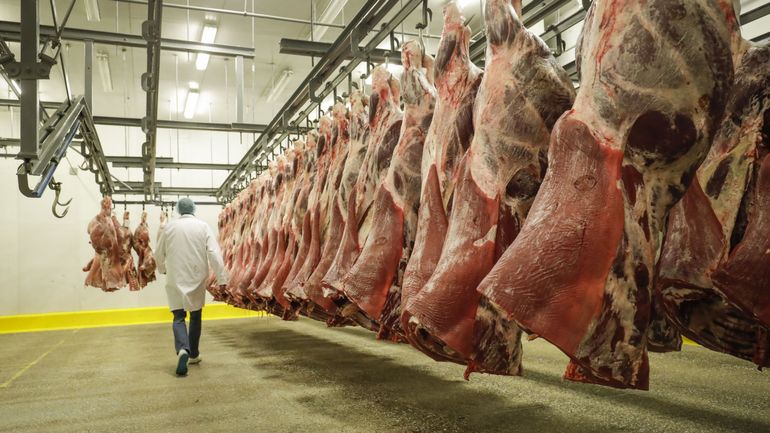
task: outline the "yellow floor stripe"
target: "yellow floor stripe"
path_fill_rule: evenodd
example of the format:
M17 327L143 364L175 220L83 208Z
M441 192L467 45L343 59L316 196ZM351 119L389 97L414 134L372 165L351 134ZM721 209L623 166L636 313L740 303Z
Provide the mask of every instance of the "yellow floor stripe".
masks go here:
M63 344L65 340L70 336L68 335L63 338L57 343L37 358L28 364L18 371L9 379L0 385L0 389L4 389L9 387L14 381L20 377L27 371L43 359L54 350ZM79 331L77 329L72 332L73 334Z
M31 314L11 316L0 316L0 334L42 331L117 326L170 322L171 315L167 307L144 307L138 308L104 310ZM210 304L203 308L203 320L210 320L253 317L267 317L268 313L239 309L226 304Z

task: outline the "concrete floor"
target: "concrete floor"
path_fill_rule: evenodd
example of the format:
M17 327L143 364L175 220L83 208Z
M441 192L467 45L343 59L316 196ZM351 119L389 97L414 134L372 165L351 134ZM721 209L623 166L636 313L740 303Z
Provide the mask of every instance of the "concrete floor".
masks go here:
M462 380L463 367L430 360L408 346L374 341L372 334L359 329L330 329L309 319L289 324L274 318L205 321L202 345L203 363L191 367L188 378L175 378L170 325L153 325L5 335L0 335L0 384L7 383L5 388L0 387L0 431L39 432L171 431L200 432L250 431L263 432L626 432L770 432L770 372L757 372L750 364L695 347L686 347L682 354L651 355L651 392L625 391L565 382L560 378L567 359L556 349L544 342L525 343L525 377L517 378L474 375L469 383Z

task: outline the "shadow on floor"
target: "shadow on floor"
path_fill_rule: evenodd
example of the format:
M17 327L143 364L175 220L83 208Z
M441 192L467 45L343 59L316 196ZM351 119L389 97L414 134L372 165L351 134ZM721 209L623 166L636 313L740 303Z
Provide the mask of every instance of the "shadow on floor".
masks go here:
M393 424L381 426L386 429L396 426L407 426L402 431L414 432L433 431L508 431L515 426L515 431L560 431L568 424L572 433L605 431L612 428L584 417L578 422L553 411L548 405L523 402L495 393L468 387L460 380L447 380L422 369L400 364L387 357L377 356L358 350L352 345L346 345L290 329L259 329L246 331L242 329L218 330L218 340L237 350L244 359L253 360L255 368L267 373L267 379L297 386L317 388L317 392L310 392L297 399L303 406L327 416L347 419L353 425L357 424L356 418L372 423L372 413L385 420L392 419ZM527 368L524 378L504 378L514 386L531 387L534 394L540 386L559 389L573 405L581 399L600 400L600 404L610 406L625 406L629 412L648 411L672 420L684 420L708 427L722 426L740 431L770 431L770 423L745 418L728 412L670 400L639 391L625 391L564 381L558 376ZM368 334L355 329L336 329L354 337L366 338Z
M238 351L244 359L253 360L255 368L268 373L266 379L275 381L277 389L283 383L291 384L296 388L306 387L308 391L296 399L307 409L337 419L343 419L352 426L376 426L378 431L431 432L440 431L482 431L487 432L508 431L515 425L517 431L559 431L566 425L572 424L569 420L554 413L548 406L540 404L517 403L494 393L469 388L460 381L446 380L419 369L398 364L391 359L372 355L348 346L287 329L278 329L254 331L232 335L217 332L217 339ZM570 429L577 433L595 432L602 429L601 424Z

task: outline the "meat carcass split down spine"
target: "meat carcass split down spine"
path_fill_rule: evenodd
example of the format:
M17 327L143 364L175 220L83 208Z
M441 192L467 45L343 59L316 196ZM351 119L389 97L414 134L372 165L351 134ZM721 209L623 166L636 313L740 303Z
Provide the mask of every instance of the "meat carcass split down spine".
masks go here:
M684 197L671 211L659 265L656 289L668 319L687 337L708 348L752 361L762 368L770 366L770 236L770 118L770 46L752 46L736 33L733 48L735 63L735 80L720 128L709 153Z
M548 171L520 235L477 289L496 307L522 327L550 341L572 358L566 378L615 386L648 389L648 365L646 345L656 253L668 211L681 197L706 153L720 120L733 74L729 42L732 35L721 8L716 3L695 1L649 1L644 4L617 0L592 3L581 38L578 58L582 79L575 106L558 121L551 138Z
M399 140L393 152L388 170L374 193L371 230L359 256L352 268L342 280L342 291L367 316L380 324L379 338L399 339L401 334L400 319L401 281L399 277L409 257L416 232L420 185L420 167L425 137L433 117L435 102L435 89L432 83L433 71L433 59L423 53L422 48L415 40L404 44L402 48L402 63L404 67L401 86L405 105Z
M518 327L503 316L481 304L476 288L500 255L516 236L536 193L545 170L545 159L551 128L559 116L570 107L574 96L572 84L542 41L525 29L508 0L495 0L486 2L487 49L486 70L476 100L474 114L474 137L457 170L451 216L441 255L433 273L425 285L407 305L410 327L418 327L433 339L433 344L445 347L443 351L454 354L455 360L469 364L466 375L473 371L519 375L521 352Z
M106 292L116 291L128 285L130 290L135 291L142 288L155 279L155 263L149 243L149 233L146 222L146 213L142 217L142 222L133 235L129 227L129 211L124 212L124 221L121 226L112 211L112 199L106 195L101 202L101 210L88 225L88 232L91 244L95 252L94 258L82 269L88 273L85 280L85 285L99 288ZM139 269L137 269L132 253L132 248L136 249L139 259Z

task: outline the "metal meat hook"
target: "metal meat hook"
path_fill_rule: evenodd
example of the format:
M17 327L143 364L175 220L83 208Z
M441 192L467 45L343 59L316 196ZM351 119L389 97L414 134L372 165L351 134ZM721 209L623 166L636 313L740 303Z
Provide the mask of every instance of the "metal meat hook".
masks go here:
M55 192L55 198L52 204L52 211L53 215L57 218L64 218L67 214L69 210L69 205L73 199L70 199L64 203L60 202L61 187L61 183L56 181L52 178L48 186ZM57 206L65 207L63 213L59 214L57 210Z

